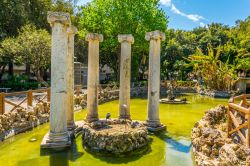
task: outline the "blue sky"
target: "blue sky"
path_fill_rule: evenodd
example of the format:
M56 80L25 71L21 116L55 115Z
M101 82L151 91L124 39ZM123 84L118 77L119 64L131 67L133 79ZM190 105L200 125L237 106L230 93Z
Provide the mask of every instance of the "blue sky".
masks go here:
M189 30L199 26L204 26L213 22L217 22L232 26L234 25L236 20L240 19L244 19L250 15L250 0L160 0L160 6L166 13L169 17L169 22L168 26L169 28ZM84 4L92 0L78 0L80 4Z

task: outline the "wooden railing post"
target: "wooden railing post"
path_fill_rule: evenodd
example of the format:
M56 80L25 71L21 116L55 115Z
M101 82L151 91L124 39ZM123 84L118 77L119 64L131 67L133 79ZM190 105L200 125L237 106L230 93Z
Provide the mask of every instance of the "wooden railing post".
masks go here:
M50 102L51 98L51 89L49 87L47 90L47 102Z
M4 114L5 112L5 100L4 102L5 95L6 94L2 93L0 95L0 115Z
M27 106L32 106L32 98L33 100L32 90L29 90L27 93Z
M81 85L77 85L76 88L76 95L79 96L80 94L81 89Z
M227 115L228 119L227 124L227 136L230 137L229 131L230 132L232 128L232 121L230 115L230 110L231 112L230 106L228 106Z
M246 136L247 142L247 147L250 148L250 110L249 108L248 117L248 131Z

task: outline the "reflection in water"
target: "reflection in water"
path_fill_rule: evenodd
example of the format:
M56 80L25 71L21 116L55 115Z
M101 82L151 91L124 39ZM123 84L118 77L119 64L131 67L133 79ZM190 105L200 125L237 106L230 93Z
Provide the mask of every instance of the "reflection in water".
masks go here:
M54 153L50 155L50 166L67 166L69 165L68 161L68 157L67 153L63 152L57 152L59 153Z
M167 159L167 164L171 166L173 165L180 166L193 166L194 164L193 159L192 161L192 157L191 146L192 146L190 140L188 140L184 138L180 138L177 140L171 139L167 139L167 143L166 146L167 150L166 157L167 155L166 161Z
M190 141L184 142L184 143L182 142L186 140L177 140L179 141L172 139L167 139L166 141L168 145L171 149L179 152L188 153L190 152L191 146L192 146Z
M134 151L123 154L115 154L111 153L103 152L94 151L86 147L85 147L88 153L95 157L95 158L100 159L100 160L106 162L104 163L119 164L126 164L135 161L139 160L139 159L147 154L148 154L152 151L151 146L152 140L150 137L150 141L149 145L146 146L135 150Z
M75 139L72 139L72 143L71 148L55 149L57 150L47 149L41 149L40 151L40 155L43 156L49 156L49 162L50 166L68 166L69 164L69 160L74 162L75 161L79 158L85 153L81 152L78 152L78 148Z
M157 135L156 136L166 143L165 146L165 160L163 165L178 166L190 166L194 165L193 163L191 149L192 145L190 139L188 139L184 137L173 137L166 132L167 133L161 133Z
M79 158L84 154L83 152L79 152L78 149L76 142L76 139L72 139L72 143L71 150L69 154L69 158L71 161L75 161Z

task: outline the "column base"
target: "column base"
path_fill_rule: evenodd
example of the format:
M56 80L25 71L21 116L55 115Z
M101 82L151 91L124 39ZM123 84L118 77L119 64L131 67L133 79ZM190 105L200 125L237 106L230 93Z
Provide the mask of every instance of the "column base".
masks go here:
M76 127L76 125L74 121L68 121L67 124L67 130L70 131L74 130Z
M122 119L131 120L131 119L130 115L121 115L120 114L119 119Z
M87 117L86 120L88 123L94 122L99 120L99 118L97 117Z
M84 124L83 121L78 121L73 124L75 124L75 128L72 130L68 130L68 131L70 138L76 138L81 132Z
M166 126L165 125L160 123L159 120L147 120L145 125L146 125L149 132L155 132L162 131L166 130Z
M68 132L60 133L54 133L48 132L50 133L47 133L44 137L40 146L43 149L54 149L70 147L71 145L71 140L69 136Z

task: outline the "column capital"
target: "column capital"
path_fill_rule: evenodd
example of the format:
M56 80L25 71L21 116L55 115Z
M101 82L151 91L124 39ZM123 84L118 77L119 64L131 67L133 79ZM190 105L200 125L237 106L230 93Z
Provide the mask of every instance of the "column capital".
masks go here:
M134 42L134 37L130 34L119 34L118 37L118 41L121 43L125 41L130 43L133 44Z
M88 33L86 37L86 41L97 40L100 42L104 41L103 40L103 35L102 34L94 33Z
M49 22L52 27L54 23L57 22L58 22L67 26L69 26L71 24L70 15L69 13L59 12L54 12L48 11L47 17L47 21Z
M165 33L162 32L158 30L150 32L147 32L145 38L147 41L154 40L159 40L160 39L162 41L166 40L165 39Z
M78 31L76 27L74 26L70 26L69 28L68 26L67 32L68 34L75 35Z

